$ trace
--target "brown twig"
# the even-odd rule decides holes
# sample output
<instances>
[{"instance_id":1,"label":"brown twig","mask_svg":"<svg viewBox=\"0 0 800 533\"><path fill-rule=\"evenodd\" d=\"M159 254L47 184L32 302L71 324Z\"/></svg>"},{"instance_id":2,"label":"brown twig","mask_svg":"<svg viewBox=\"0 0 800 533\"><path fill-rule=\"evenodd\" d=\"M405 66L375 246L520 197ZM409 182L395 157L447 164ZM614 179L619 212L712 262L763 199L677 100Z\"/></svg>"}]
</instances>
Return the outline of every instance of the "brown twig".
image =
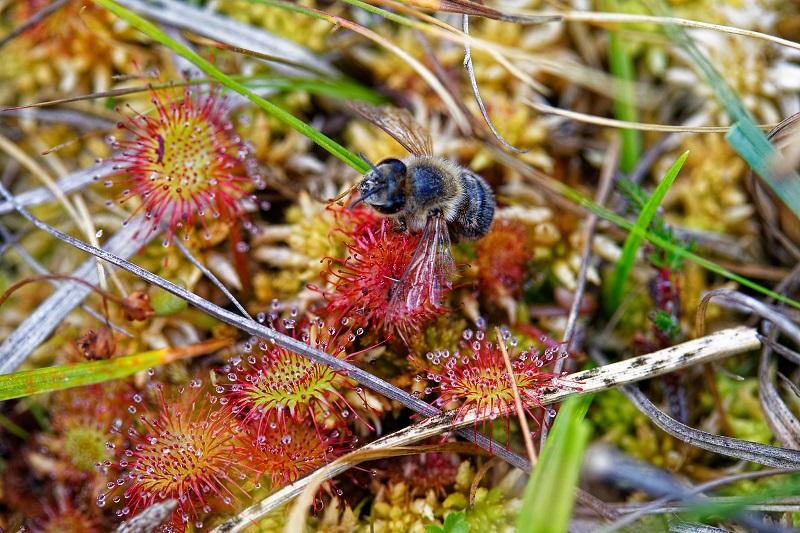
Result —
<instances>
[{"instance_id":1,"label":"brown twig","mask_svg":"<svg viewBox=\"0 0 800 533\"><path fill-rule=\"evenodd\" d=\"M495 332L497 339L505 364L509 376L518 417L527 454L531 465L535 465L537 458L523 406L523 404L516 381L513 367L510 360L505 342L499 328L495 327Z\"/></svg>"},{"instance_id":2,"label":"brown twig","mask_svg":"<svg viewBox=\"0 0 800 533\"><path fill-rule=\"evenodd\" d=\"M703 367L703 373L704 379L713 399L717 413L719 417L720 425L723 434L730 436L734 435L733 429L728 416L718 387L715 378L714 368L712 364L705 364Z\"/></svg>"},{"instance_id":3,"label":"brown twig","mask_svg":"<svg viewBox=\"0 0 800 533\"><path fill-rule=\"evenodd\" d=\"M37 24L69 2L71 0L58 0L40 10L0 39L0 48L1 48L20 35Z\"/></svg>"},{"instance_id":4,"label":"brown twig","mask_svg":"<svg viewBox=\"0 0 800 533\"><path fill-rule=\"evenodd\" d=\"M554 366L553 372L558 374L562 371L565 359L570 350L574 337L578 317L580 313L582 301L586 286L586 279L591 258L592 246L599 217L594 213L590 213L587 218L586 235L581 257L581 265L578 276L577 284L564 333L560 356ZM621 143L619 137L615 136L610 145L601 171L599 184L596 196L596 202L602 206L607 200L618 164L618 160ZM549 426L555 417L546 411L542 423L541 446L546 440Z\"/></svg>"},{"instance_id":5,"label":"brown twig","mask_svg":"<svg viewBox=\"0 0 800 533\"><path fill-rule=\"evenodd\" d=\"M467 72L473 96L478 106L485 123L494 137L503 147L511 152L519 154L523 154L529 151L518 148L509 143L497 130L492 121L481 97L479 88L475 74L470 45L468 42L464 44L464 56L463 65ZM465 35L469 36L469 16L466 14L462 14L462 29Z\"/></svg>"},{"instance_id":6,"label":"brown twig","mask_svg":"<svg viewBox=\"0 0 800 533\"><path fill-rule=\"evenodd\" d=\"M0 307L10 297L13 292L28 284L41 281L58 280L72 281L83 285L100 295L102 298L105 306L108 299L121 306L123 301L116 297L88 282L80 278L70 275L48 274L44 275L34 276L17 281L6 289L0 297Z\"/></svg>"},{"instance_id":7,"label":"brown twig","mask_svg":"<svg viewBox=\"0 0 800 533\"><path fill-rule=\"evenodd\" d=\"M469 494L469 508L474 508L476 496L480 483L491 468L497 464L499 460L497 457L493 457L484 463L476 472L471 484Z\"/></svg>"}]
</instances>

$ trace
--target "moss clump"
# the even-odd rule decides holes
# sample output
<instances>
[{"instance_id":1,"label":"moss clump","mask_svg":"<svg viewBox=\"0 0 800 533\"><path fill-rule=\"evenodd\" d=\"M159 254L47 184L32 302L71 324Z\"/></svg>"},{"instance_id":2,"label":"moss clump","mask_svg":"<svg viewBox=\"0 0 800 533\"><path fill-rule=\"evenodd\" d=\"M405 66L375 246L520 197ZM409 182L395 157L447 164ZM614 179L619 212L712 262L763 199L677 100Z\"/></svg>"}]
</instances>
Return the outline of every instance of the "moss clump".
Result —
<instances>
[{"instance_id":1,"label":"moss clump","mask_svg":"<svg viewBox=\"0 0 800 533\"><path fill-rule=\"evenodd\" d=\"M78 469L85 472L93 472L97 464L109 459L111 454L106 446L107 436L97 428L78 426L67 430L64 438L65 454L72 464Z\"/></svg>"},{"instance_id":2,"label":"moss clump","mask_svg":"<svg viewBox=\"0 0 800 533\"><path fill-rule=\"evenodd\" d=\"M673 449L673 440L655 428L646 416L639 412L636 408L623 394L616 390L609 390L597 395L589 414L589 420L593 424L595 434L601 435L601 440L613 444L626 453L657 466L676 466L676 458Z\"/></svg>"}]
</instances>

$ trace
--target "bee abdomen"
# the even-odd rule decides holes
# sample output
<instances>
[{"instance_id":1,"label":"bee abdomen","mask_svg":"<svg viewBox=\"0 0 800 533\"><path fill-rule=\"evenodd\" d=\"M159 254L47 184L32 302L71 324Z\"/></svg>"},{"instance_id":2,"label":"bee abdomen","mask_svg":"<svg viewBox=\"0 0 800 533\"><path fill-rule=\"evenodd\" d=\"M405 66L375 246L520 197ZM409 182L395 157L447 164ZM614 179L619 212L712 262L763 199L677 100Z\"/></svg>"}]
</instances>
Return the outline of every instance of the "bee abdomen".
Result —
<instances>
[{"instance_id":1,"label":"bee abdomen","mask_svg":"<svg viewBox=\"0 0 800 533\"><path fill-rule=\"evenodd\" d=\"M450 226L453 240L476 240L484 236L489 230L493 220L495 208L495 200L491 189L487 182L481 177L465 170L460 176L464 190L461 200L457 209L457 216Z\"/></svg>"}]
</instances>

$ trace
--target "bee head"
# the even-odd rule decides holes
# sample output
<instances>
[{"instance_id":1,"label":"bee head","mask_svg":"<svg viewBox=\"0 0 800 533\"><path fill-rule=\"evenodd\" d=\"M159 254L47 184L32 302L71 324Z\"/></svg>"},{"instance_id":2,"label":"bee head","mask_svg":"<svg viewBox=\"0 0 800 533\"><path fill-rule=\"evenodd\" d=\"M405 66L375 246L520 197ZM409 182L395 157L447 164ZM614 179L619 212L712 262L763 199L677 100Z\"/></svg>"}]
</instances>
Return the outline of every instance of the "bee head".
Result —
<instances>
[{"instance_id":1,"label":"bee head","mask_svg":"<svg viewBox=\"0 0 800 533\"><path fill-rule=\"evenodd\" d=\"M405 179L407 170L405 165L402 161L395 159L386 159L375 165L370 164L371 170L367 172L359 185L360 198L353 203L352 207L363 201L382 214L394 214L400 211L405 204L405 194L401 183Z\"/></svg>"}]
</instances>

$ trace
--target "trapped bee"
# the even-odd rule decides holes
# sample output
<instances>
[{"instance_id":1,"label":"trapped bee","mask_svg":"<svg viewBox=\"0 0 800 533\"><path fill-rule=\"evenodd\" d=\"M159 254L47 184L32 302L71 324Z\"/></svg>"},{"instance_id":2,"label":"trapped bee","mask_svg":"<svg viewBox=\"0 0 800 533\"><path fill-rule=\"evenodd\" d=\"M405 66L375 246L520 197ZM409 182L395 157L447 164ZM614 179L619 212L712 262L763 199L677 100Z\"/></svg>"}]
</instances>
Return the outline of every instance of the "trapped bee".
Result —
<instances>
[{"instance_id":1,"label":"trapped bee","mask_svg":"<svg viewBox=\"0 0 800 533\"><path fill-rule=\"evenodd\" d=\"M494 216L495 202L491 188L481 176L442 157L433 155L430 135L415 121L408 111L391 107L377 107L362 103L354 103L350 106L364 118L384 130L409 151L410 155L403 159L386 159L372 166L356 186L360 196L350 207L363 202L382 214L395 220L397 230L421 234L420 241L404 274L396 283L392 291L388 316L424 305L440 306L443 290L450 287L455 264L450 251L451 241L468 241L480 239L489 231Z\"/></svg>"}]
</instances>

